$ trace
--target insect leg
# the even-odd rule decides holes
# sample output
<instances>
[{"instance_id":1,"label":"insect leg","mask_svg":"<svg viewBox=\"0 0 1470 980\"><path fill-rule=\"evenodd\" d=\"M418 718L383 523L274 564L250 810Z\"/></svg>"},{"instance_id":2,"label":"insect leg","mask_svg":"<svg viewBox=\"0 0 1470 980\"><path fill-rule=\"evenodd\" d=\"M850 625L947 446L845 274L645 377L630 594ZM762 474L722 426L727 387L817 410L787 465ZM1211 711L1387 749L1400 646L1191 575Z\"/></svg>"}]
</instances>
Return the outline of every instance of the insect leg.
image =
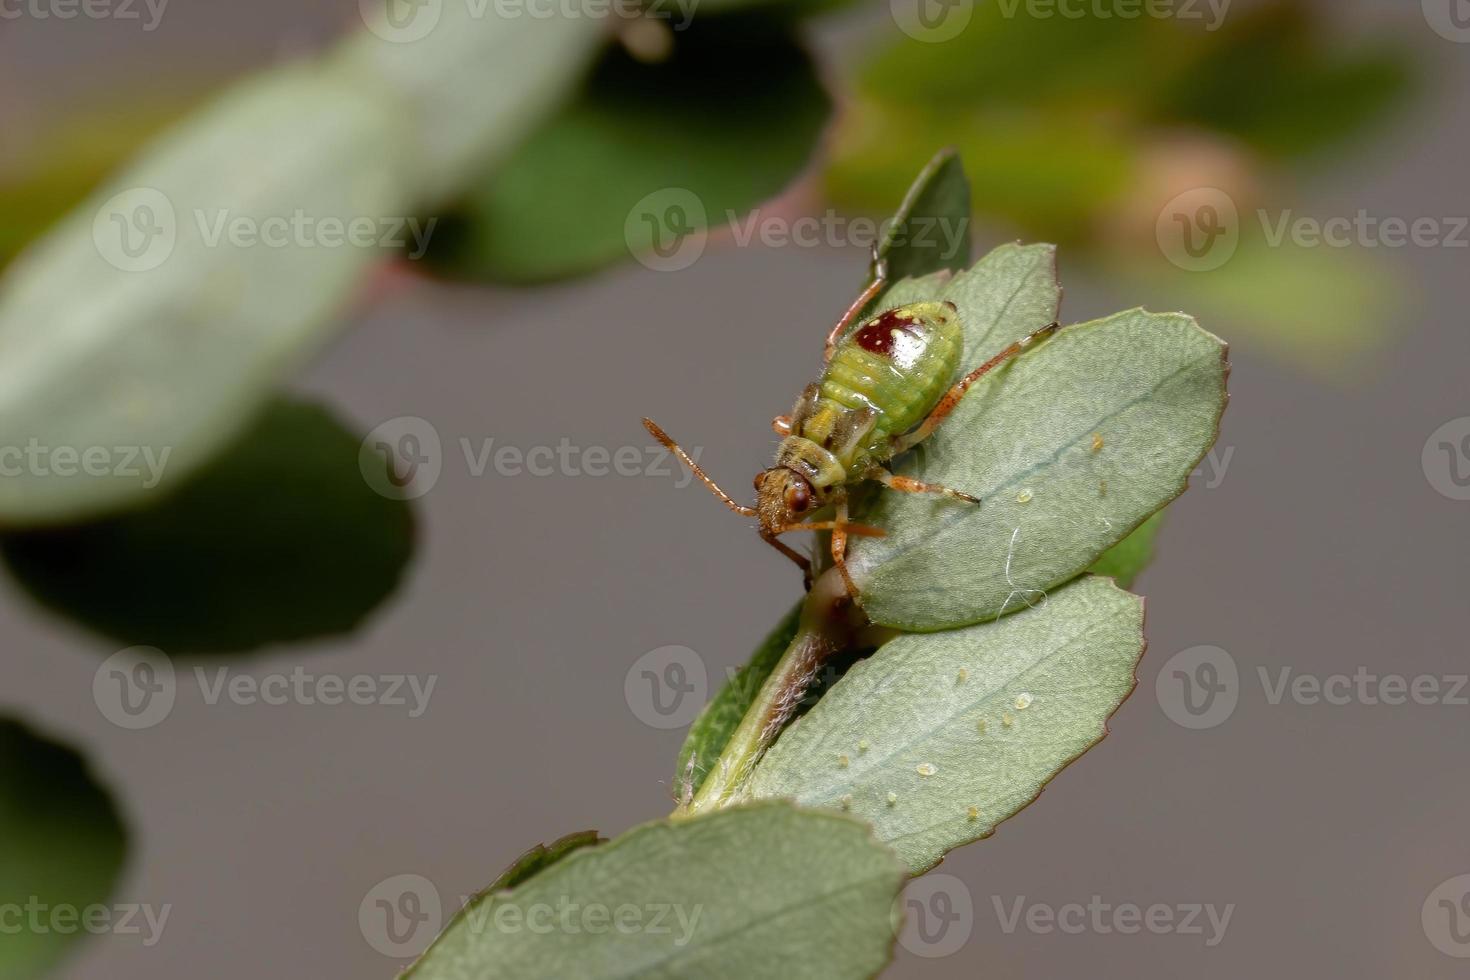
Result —
<instances>
[{"instance_id":1,"label":"insect leg","mask_svg":"<svg viewBox=\"0 0 1470 980\"><path fill-rule=\"evenodd\" d=\"M834 565L842 578L849 595L856 601L858 596L858 591L848 571L846 563L847 541L847 525L848 509L847 501L845 496L836 503L836 524L831 535L831 552Z\"/></svg>"},{"instance_id":2,"label":"insect leg","mask_svg":"<svg viewBox=\"0 0 1470 980\"><path fill-rule=\"evenodd\" d=\"M958 405L969 387L992 370L1024 351L1034 344L1056 332L1061 325L1055 322L1010 345L960 380L945 393L925 420L913 432L894 438L893 447L895 453L906 451L926 439L934 430Z\"/></svg>"},{"instance_id":3,"label":"insect leg","mask_svg":"<svg viewBox=\"0 0 1470 980\"><path fill-rule=\"evenodd\" d=\"M812 579L811 572L811 563L808 558L778 540L774 534L762 531L759 536L769 544L795 563L803 572L805 586L810 589Z\"/></svg>"},{"instance_id":4,"label":"insect leg","mask_svg":"<svg viewBox=\"0 0 1470 980\"><path fill-rule=\"evenodd\" d=\"M873 260L874 278L842 316L829 333L824 350L824 362L830 362L838 342L862 311L887 285L887 260L878 255L875 246Z\"/></svg>"},{"instance_id":5,"label":"insect leg","mask_svg":"<svg viewBox=\"0 0 1470 980\"><path fill-rule=\"evenodd\" d=\"M772 421L772 427L775 433L783 438L792 434L793 428L793 424L792 417L788 415L778 415Z\"/></svg>"},{"instance_id":6,"label":"insect leg","mask_svg":"<svg viewBox=\"0 0 1470 980\"><path fill-rule=\"evenodd\" d=\"M754 508L739 504L727 494L710 478L703 471L694 460L655 423L651 419L643 418L642 422L650 433L671 452L678 456L705 485L728 507L734 512L743 516L757 516Z\"/></svg>"},{"instance_id":7,"label":"insect leg","mask_svg":"<svg viewBox=\"0 0 1470 980\"><path fill-rule=\"evenodd\" d=\"M970 503L980 504L979 498L967 493L937 484L920 481L909 477L892 474L887 470L879 467L869 472L868 476L895 491L911 493L933 493Z\"/></svg>"}]
</instances>

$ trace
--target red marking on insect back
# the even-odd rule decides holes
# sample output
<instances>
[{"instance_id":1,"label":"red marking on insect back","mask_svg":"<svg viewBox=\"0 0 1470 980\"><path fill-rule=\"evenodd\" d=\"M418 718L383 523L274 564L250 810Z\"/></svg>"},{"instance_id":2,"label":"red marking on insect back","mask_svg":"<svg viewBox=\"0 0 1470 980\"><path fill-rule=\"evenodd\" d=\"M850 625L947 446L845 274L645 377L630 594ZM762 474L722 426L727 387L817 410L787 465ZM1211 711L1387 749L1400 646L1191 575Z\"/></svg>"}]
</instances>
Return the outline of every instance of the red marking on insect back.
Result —
<instances>
[{"instance_id":1,"label":"red marking on insect back","mask_svg":"<svg viewBox=\"0 0 1470 980\"><path fill-rule=\"evenodd\" d=\"M906 333L916 338L922 338L922 333L915 326L917 322L914 317L899 314L898 310L890 310L871 320L857 331L853 336L854 341L865 350L883 357L892 357L898 333Z\"/></svg>"}]
</instances>

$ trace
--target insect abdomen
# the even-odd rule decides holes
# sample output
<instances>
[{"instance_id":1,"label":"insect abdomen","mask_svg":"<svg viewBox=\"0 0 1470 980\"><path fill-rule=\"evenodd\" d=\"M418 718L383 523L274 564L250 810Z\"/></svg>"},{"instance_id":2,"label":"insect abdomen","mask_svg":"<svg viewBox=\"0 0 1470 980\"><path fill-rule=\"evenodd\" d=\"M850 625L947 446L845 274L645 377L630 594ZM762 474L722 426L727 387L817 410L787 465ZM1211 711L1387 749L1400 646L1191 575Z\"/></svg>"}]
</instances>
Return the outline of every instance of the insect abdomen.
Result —
<instances>
[{"instance_id":1,"label":"insect abdomen","mask_svg":"<svg viewBox=\"0 0 1470 980\"><path fill-rule=\"evenodd\" d=\"M929 413L952 381L962 356L963 334L953 305L939 302L922 302L881 312L841 339L820 382L820 397L851 411L871 408L876 414L875 435L889 436L911 429Z\"/></svg>"}]
</instances>

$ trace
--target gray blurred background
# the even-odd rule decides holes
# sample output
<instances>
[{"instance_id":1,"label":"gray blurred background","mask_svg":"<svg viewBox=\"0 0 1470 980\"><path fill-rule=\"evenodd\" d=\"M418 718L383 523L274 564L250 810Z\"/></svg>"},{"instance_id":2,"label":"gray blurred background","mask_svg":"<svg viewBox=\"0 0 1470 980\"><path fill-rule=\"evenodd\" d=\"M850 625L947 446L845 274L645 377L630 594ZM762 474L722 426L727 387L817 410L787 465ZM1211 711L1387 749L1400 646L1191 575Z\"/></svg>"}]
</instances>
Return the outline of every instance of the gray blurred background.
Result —
<instances>
[{"instance_id":1,"label":"gray blurred background","mask_svg":"<svg viewBox=\"0 0 1470 980\"><path fill-rule=\"evenodd\" d=\"M374 951L358 925L359 904L383 879L422 874L452 907L531 844L590 827L609 835L669 812L671 771L683 732L650 727L625 697L624 679L639 656L669 644L693 649L715 683L743 660L800 589L797 573L685 477L472 476L459 445L646 447L639 416L655 416L724 482L742 491L773 448L768 422L818 370L821 336L863 272L862 249L737 247L727 242L677 274L633 264L558 287L504 291L417 283L368 311L296 384L330 402L363 431L401 415L428 419L444 441L443 476L416 504L420 541L406 582L356 635L238 660L245 673L432 674L438 683L421 718L400 707L210 705L187 683L168 721L144 732L119 731L96 710L91 679L111 648L0 585L4 646L0 706L82 747L119 800L134 836L118 900L172 906L161 943L111 935L83 943L62 972L76 979L390 977L406 963ZM1438 951L1420 916L1432 891L1470 868L1470 705L1272 703L1260 673L1465 675L1468 503L1440 493L1452 474L1423 466L1425 443L1443 423L1470 415L1467 248L1398 248L1412 290L1387 328L1393 341L1355 376L1323 376L1263 355L1223 324L1205 323L1232 342L1231 400L1215 459L1170 513L1156 561L1135 587L1148 597L1149 651L1109 737L992 838L952 853L935 878L972 909L959 950L934 958L899 949L891 977L1465 977L1467 962ZM357 16L353 0L237 4L192 0L148 34L101 24L0 20L0 133L17 140L48 113L122 81L155 78L162 62L226 75L314 45ZM1470 48L1432 32L1414 3L1322 3L1351 27L1400 29L1435 73L1416 105L1375 143L1301 187L1293 208L1312 215L1456 216L1470 214L1464 163L1470 126ZM1108 904L1234 907L1221 942L1204 935L1006 930L998 907L1086 905L1095 895ZM1233 714L1214 727L1193 731L1170 720L1156 695L1156 677L1174 654L1204 644L1224 649L1240 671ZM1137 303L1071 264L1063 250L1064 321L1084 320ZM818 38L835 61L876 11L840 19Z\"/></svg>"}]
</instances>

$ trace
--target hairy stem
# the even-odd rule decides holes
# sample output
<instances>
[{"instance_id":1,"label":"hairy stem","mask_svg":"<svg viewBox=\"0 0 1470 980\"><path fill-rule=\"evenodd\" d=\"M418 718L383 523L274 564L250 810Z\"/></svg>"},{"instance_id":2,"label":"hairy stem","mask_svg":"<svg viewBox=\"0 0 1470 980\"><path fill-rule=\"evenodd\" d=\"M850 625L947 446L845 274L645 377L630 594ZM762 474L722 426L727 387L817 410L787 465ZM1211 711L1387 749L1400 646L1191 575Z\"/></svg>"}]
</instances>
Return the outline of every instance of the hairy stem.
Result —
<instances>
[{"instance_id":1,"label":"hairy stem","mask_svg":"<svg viewBox=\"0 0 1470 980\"><path fill-rule=\"evenodd\" d=\"M764 684L693 799L676 810L675 816L688 816L712 810L738 800L753 769L793 715L822 666L836 654L849 647L856 631L866 622L845 591L845 585L833 569L817 579L804 604L796 634Z\"/></svg>"}]
</instances>

